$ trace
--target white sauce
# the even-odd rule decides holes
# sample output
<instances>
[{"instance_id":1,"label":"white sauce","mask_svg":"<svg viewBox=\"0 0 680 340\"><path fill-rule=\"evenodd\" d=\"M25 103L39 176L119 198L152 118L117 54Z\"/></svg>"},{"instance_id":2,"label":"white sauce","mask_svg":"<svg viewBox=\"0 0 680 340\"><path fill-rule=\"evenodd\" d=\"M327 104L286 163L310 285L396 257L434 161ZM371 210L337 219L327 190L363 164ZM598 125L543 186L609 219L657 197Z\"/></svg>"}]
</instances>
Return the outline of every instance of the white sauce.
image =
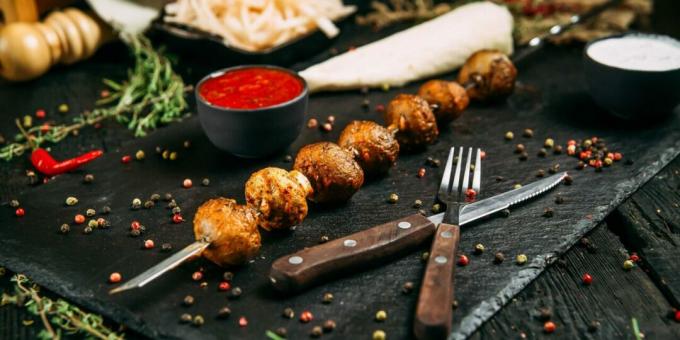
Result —
<instances>
[{"instance_id":1,"label":"white sauce","mask_svg":"<svg viewBox=\"0 0 680 340\"><path fill-rule=\"evenodd\" d=\"M638 34L633 34L617 38L604 39L589 46L587 53L591 58L603 64L610 66L624 69L644 71L664 71L678 69L680 68L680 42L667 37Z\"/></svg>"}]
</instances>

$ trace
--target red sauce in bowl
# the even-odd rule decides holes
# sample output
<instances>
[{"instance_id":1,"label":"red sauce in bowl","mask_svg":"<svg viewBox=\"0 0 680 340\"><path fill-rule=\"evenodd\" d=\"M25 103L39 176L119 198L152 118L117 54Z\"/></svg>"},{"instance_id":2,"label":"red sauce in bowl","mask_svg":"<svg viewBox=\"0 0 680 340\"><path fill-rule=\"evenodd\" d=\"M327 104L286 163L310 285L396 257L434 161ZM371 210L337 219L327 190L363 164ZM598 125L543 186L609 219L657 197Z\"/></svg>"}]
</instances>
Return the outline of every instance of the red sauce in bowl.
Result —
<instances>
[{"instance_id":1,"label":"red sauce in bowl","mask_svg":"<svg viewBox=\"0 0 680 340\"><path fill-rule=\"evenodd\" d=\"M203 82L199 89L200 96L208 102L214 105L226 108L241 109L251 109L264 108L287 102L299 96L304 88L302 81L295 76L282 70L259 67L248 68L232 70Z\"/></svg>"}]
</instances>

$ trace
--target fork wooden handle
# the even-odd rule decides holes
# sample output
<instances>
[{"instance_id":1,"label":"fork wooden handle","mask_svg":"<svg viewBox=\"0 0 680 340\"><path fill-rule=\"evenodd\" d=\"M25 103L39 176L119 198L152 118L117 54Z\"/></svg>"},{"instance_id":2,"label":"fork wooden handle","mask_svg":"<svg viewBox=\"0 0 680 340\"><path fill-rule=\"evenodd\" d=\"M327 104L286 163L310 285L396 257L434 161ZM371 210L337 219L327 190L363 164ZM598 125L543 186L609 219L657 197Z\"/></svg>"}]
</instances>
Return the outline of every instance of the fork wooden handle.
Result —
<instances>
[{"instance_id":1,"label":"fork wooden handle","mask_svg":"<svg viewBox=\"0 0 680 340\"><path fill-rule=\"evenodd\" d=\"M419 214L415 214L410 216L379 225L345 237L327 242L277 259L272 265L270 273L270 281L277 290L285 292L291 292L298 291L317 283L343 274L356 272L359 268L370 266L391 259L396 255L404 252L420 245L431 237L435 230L435 225L427 218Z\"/></svg>"},{"instance_id":2,"label":"fork wooden handle","mask_svg":"<svg viewBox=\"0 0 680 340\"><path fill-rule=\"evenodd\" d=\"M428 339L446 339L450 333L452 320L452 306L454 287L454 278L455 256L460 236L459 226L441 223L435 235L419 295L414 323L414 331L417 339L423 340Z\"/></svg>"}]
</instances>

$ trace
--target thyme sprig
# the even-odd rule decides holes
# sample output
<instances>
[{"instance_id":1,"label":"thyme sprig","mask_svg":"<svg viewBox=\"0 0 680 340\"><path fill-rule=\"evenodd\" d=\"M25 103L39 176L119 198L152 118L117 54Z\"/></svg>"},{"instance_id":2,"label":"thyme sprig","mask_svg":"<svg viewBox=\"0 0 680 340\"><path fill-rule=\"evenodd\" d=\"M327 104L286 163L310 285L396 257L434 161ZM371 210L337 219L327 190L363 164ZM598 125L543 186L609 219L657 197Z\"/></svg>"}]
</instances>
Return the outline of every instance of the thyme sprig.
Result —
<instances>
[{"instance_id":1,"label":"thyme sprig","mask_svg":"<svg viewBox=\"0 0 680 340\"><path fill-rule=\"evenodd\" d=\"M186 92L191 91L191 86L185 86L181 76L174 71L170 60L159 50L155 50L149 40L141 35L122 35L121 37L129 47L135 59L135 66L128 71L128 79L122 83L104 78L103 82L110 90L110 95L97 101L98 108L81 113L70 123L45 126L41 125L33 126L17 136L16 141L0 148L0 159L8 161L46 143L55 144L85 127L94 125L108 119L114 119L120 123L125 124L129 130L133 131L135 137L142 137L159 126L181 120L187 107L187 103L184 96Z\"/></svg>"},{"instance_id":2,"label":"thyme sprig","mask_svg":"<svg viewBox=\"0 0 680 340\"><path fill-rule=\"evenodd\" d=\"M85 312L80 309L61 299L53 300L40 294L40 287L33 283L23 274L17 274L12 277L11 281L15 283L15 295L3 293L0 306L11 304L25 307L32 314L40 317L44 327L37 336L43 339L61 339L62 330L68 334L80 334L89 339L118 340L124 339L124 334L115 332L104 325L103 318L98 315Z\"/></svg>"}]
</instances>

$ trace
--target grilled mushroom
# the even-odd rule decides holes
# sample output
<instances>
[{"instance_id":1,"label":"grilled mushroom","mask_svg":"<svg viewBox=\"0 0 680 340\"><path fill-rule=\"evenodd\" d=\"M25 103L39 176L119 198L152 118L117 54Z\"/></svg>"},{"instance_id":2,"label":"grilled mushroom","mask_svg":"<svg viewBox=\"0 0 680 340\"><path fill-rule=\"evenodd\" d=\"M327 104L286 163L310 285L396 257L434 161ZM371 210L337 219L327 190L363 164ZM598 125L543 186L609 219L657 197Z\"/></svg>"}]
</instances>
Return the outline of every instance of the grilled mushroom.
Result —
<instances>
[{"instance_id":1,"label":"grilled mushroom","mask_svg":"<svg viewBox=\"0 0 680 340\"><path fill-rule=\"evenodd\" d=\"M513 92L517 74L517 70L511 60L504 54L498 51L492 50L481 50L471 55L461 69L458 76L458 82L469 88L467 92L470 98L477 100L484 100L505 97Z\"/></svg>"},{"instance_id":2,"label":"grilled mushroom","mask_svg":"<svg viewBox=\"0 0 680 340\"><path fill-rule=\"evenodd\" d=\"M435 116L438 122L446 123L454 120L461 116L463 112L467 107L469 103L469 98L465 88L455 82L440 80L430 80L422 85L417 94L424 99L430 105Z\"/></svg>"},{"instance_id":3,"label":"grilled mushroom","mask_svg":"<svg viewBox=\"0 0 680 340\"><path fill-rule=\"evenodd\" d=\"M411 149L433 143L436 139L439 133L436 122L435 117L426 101L422 98L418 96L406 94L399 94L388 105L385 115L385 121L389 128L395 128L398 130L396 137L401 147Z\"/></svg>"},{"instance_id":4,"label":"grilled mushroom","mask_svg":"<svg viewBox=\"0 0 680 340\"><path fill-rule=\"evenodd\" d=\"M394 136L395 129L392 131L372 121L351 121L345 128L340 135L338 143L341 147L350 151L363 170L366 176L371 177L380 175L385 173L395 164L399 151L399 145Z\"/></svg>"}]
</instances>

